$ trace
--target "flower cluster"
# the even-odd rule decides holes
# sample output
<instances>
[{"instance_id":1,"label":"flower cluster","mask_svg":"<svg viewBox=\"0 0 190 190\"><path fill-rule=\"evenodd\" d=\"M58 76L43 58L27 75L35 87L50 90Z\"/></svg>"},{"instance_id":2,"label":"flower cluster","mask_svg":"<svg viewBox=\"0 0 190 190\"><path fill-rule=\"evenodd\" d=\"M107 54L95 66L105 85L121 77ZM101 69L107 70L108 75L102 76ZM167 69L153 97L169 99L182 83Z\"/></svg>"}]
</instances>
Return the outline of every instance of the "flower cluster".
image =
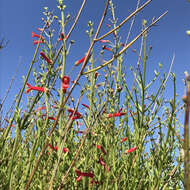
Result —
<instances>
[{"instance_id":1,"label":"flower cluster","mask_svg":"<svg viewBox=\"0 0 190 190\"><path fill-rule=\"evenodd\" d=\"M77 119L81 119L82 117L82 115L78 112L76 112L72 109L68 108L68 112L70 113L69 117L73 120Z\"/></svg>"}]
</instances>

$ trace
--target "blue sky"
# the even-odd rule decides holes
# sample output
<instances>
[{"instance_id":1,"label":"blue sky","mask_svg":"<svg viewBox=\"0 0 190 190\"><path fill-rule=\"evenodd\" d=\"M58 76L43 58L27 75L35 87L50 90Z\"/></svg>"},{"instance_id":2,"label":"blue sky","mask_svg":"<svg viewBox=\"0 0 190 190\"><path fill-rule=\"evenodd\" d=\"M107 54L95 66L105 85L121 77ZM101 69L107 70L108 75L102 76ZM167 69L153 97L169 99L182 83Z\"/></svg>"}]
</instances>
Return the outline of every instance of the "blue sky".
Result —
<instances>
[{"instance_id":1,"label":"blue sky","mask_svg":"<svg viewBox=\"0 0 190 190\"><path fill-rule=\"evenodd\" d=\"M1 67L0 72L0 99L3 99L11 79L20 60L21 65L6 103L8 105L12 102L19 89L23 83L21 76L26 74L32 59L35 49L31 35L32 32L37 32L37 27L42 27L43 7L48 7L60 16L56 7L57 5L56 0L39 0L27 1L23 0L15 1L11 1L1 0L0 5L0 37L9 40L8 46L0 52L0 63ZM163 66L162 71L167 73L174 53L175 53L175 61L172 70L176 75L177 85L177 93L182 97L184 90L184 85L182 80L184 77L184 71L189 71L190 53L190 38L186 34L186 30L190 29L190 4L185 0L165 1L167 0L153 0L144 10L137 15L130 40L140 32L142 19L146 19L150 23L153 17L158 17L168 9L168 13L158 24L158 26L152 28L149 34L148 44L153 46L152 53L150 57L148 68L151 76L152 71L156 68L159 62L161 62ZM101 0L97 0L95 1L87 1L84 11L79 19L79 23L71 35L71 39L75 40L76 42L73 46L70 58L71 64L84 55L88 48L89 43L88 36L84 33L88 29L87 25L89 20L93 21L95 29L103 11L105 2ZM113 0L116 8L116 15L119 23L135 9L137 1L133 0L121 0L119 1ZM71 17L76 16L78 10L83 0L65 0L64 2L67 6L65 13L70 13ZM127 35L130 21L121 28L121 34L124 40ZM129 64L135 65L137 59L134 55L129 58ZM139 49L140 40L132 47ZM109 22L108 17L107 17L103 26L103 30L105 30L105 24ZM145 1L141 0L141 6ZM169 93L172 93L169 86ZM71 20L71 25L73 20Z\"/></svg>"}]
</instances>

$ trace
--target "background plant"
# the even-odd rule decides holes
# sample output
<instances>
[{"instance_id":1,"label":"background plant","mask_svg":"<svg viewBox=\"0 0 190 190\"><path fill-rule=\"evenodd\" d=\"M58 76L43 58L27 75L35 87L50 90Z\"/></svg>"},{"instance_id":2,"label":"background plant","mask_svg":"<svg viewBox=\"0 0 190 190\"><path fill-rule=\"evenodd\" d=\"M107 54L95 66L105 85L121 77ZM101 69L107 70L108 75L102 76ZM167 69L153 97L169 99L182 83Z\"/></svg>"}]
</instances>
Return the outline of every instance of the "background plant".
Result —
<instances>
[{"instance_id":1,"label":"background plant","mask_svg":"<svg viewBox=\"0 0 190 190\"><path fill-rule=\"evenodd\" d=\"M67 58L72 48L73 41L68 41L82 11L86 1L84 0L77 16L70 30L66 33L67 24L70 20L70 15L65 15L63 1L59 1L60 18L46 8L44 10L44 27L40 29L41 33L34 42L37 46L28 74L24 79L24 84L16 101L16 105L13 113L7 121L10 125L1 132L1 166L2 188L7 189L97 189L127 189L179 189L183 187L182 160L177 152L181 145L181 139L177 131L180 126L178 119L182 106L177 101L176 93L175 74L170 72L166 75L160 76L161 64L159 64L158 70L154 72L153 80L147 81L147 74L148 60L152 47L148 45L148 31L163 15L148 26L145 19L142 23L142 31L129 43L122 42L119 30L122 25L145 7L141 6L122 22L118 24L116 18L112 1L107 1L103 15L97 30L93 27L93 22L89 21L87 32L90 43L89 49L75 63L69 71L66 70ZM125 63L124 58L127 50L138 38L142 38L140 49L136 51L138 59L136 66L130 68L134 80L129 80L126 73L129 69ZM171 77L173 84L173 96L167 100L163 97L167 80ZM99 32L108 12L110 12L111 22L108 26L109 32L99 37ZM27 90L27 103L26 108L20 105L25 90ZM57 21L61 29L55 32L52 24ZM76 78L72 78L77 67L81 67ZM11 132L13 126L17 129L14 138ZM33 68L33 75L29 84L28 80ZM72 98L74 91L78 96ZM34 69L34 63L39 65ZM108 35L113 36L107 40ZM155 83L160 79L160 84ZM146 5L151 2L147 0ZM83 81L78 80L83 77Z\"/></svg>"}]
</instances>

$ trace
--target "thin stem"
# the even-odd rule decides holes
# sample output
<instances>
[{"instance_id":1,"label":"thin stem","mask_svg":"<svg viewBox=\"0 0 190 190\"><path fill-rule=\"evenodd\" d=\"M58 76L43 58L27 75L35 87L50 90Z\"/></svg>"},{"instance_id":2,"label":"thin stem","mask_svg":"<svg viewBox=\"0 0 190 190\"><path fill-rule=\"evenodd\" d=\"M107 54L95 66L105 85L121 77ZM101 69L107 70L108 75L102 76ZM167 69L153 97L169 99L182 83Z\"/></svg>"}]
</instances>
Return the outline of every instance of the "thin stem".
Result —
<instances>
[{"instance_id":1,"label":"thin stem","mask_svg":"<svg viewBox=\"0 0 190 190\"><path fill-rule=\"evenodd\" d=\"M184 131L184 188L185 190L189 190L190 188L190 179L189 174L190 170L190 166L189 161L190 163L189 154L189 119L190 103L190 75L186 76L187 84L186 96L184 100L185 102L185 114Z\"/></svg>"},{"instance_id":2,"label":"thin stem","mask_svg":"<svg viewBox=\"0 0 190 190\"><path fill-rule=\"evenodd\" d=\"M116 57L117 58L118 57L123 53L136 41L147 31L154 25L164 16L169 12L167 10L166 12L162 14L159 18L154 21L147 27L138 35L128 44L116 55L111 58L110 60L103 64L89 71L83 73L83 75L90 74L88 73L94 72L106 66L114 61Z\"/></svg>"},{"instance_id":3,"label":"thin stem","mask_svg":"<svg viewBox=\"0 0 190 190\"><path fill-rule=\"evenodd\" d=\"M152 0L147 1L146 3L136 10L130 15L122 22L115 28L111 30L97 39L95 40L98 41L104 38L118 29L124 24L132 17L140 11L149 4Z\"/></svg>"}]
</instances>

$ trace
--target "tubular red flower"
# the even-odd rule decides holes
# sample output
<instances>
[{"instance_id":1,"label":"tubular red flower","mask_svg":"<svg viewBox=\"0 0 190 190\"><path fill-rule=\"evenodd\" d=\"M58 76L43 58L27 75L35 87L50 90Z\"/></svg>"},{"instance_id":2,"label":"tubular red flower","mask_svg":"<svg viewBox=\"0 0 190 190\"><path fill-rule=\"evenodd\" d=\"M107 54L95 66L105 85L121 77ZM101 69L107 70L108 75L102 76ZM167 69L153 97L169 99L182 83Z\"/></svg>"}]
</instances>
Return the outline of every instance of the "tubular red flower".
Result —
<instances>
[{"instance_id":1,"label":"tubular red flower","mask_svg":"<svg viewBox=\"0 0 190 190\"><path fill-rule=\"evenodd\" d=\"M99 74L98 72L95 72L95 78L96 80Z\"/></svg>"},{"instance_id":2,"label":"tubular red flower","mask_svg":"<svg viewBox=\"0 0 190 190\"><path fill-rule=\"evenodd\" d=\"M62 33L61 33L60 37L61 36L58 40L58 41L62 41L63 39L67 39L67 36L63 36L65 35Z\"/></svg>"},{"instance_id":3,"label":"tubular red flower","mask_svg":"<svg viewBox=\"0 0 190 190\"><path fill-rule=\"evenodd\" d=\"M52 147L54 146L50 146L52 145L50 144L48 145L51 149L52 150L58 151L58 147L56 146ZM66 153L70 150L68 148L63 148L64 153Z\"/></svg>"},{"instance_id":4,"label":"tubular red flower","mask_svg":"<svg viewBox=\"0 0 190 190\"><path fill-rule=\"evenodd\" d=\"M50 64L53 62L45 55L45 53L41 51L40 54L46 61L49 65Z\"/></svg>"},{"instance_id":5,"label":"tubular red flower","mask_svg":"<svg viewBox=\"0 0 190 190\"><path fill-rule=\"evenodd\" d=\"M87 105L82 103L82 105L90 110L90 107Z\"/></svg>"},{"instance_id":6,"label":"tubular red flower","mask_svg":"<svg viewBox=\"0 0 190 190\"><path fill-rule=\"evenodd\" d=\"M26 90L26 93L28 93L32 90L38 91L41 92L45 92L45 89L42 87L40 87L32 86L28 83L25 84L30 88Z\"/></svg>"},{"instance_id":7,"label":"tubular red flower","mask_svg":"<svg viewBox=\"0 0 190 190\"><path fill-rule=\"evenodd\" d=\"M80 176L76 178L77 183L78 182L82 179L82 175L80 175Z\"/></svg>"},{"instance_id":8,"label":"tubular red flower","mask_svg":"<svg viewBox=\"0 0 190 190\"><path fill-rule=\"evenodd\" d=\"M74 63L75 67L76 66L80 64L85 60L86 56L86 54L84 57Z\"/></svg>"},{"instance_id":9,"label":"tubular red flower","mask_svg":"<svg viewBox=\"0 0 190 190\"><path fill-rule=\"evenodd\" d=\"M66 93L66 89L70 87L69 86L70 78L68 76L64 76L62 79L62 89L64 93Z\"/></svg>"},{"instance_id":10,"label":"tubular red flower","mask_svg":"<svg viewBox=\"0 0 190 190\"><path fill-rule=\"evenodd\" d=\"M126 114L126 112L119 112L115 113L111 114L111 113L107 115L108 118L115 117L119 117Z\"/></svg>"},{"instance_id":11,"label":"tubular red flower","mask_svg":"<svg viewBox=\"0 0 190 190\"><path fill-rule=\"evenodd\" d=\"M58 151L58 147L56 146L54 147L50 145L52 144L47 145L52 149L50 150L53 150Z\"/></svg>"},{"instance_id":12,"label":"tubular red flower","mask_svg":"<svg viewBox=\"0 0 190 190\"><path fill-rule=\"evenodd\" d=\"M40 107L39 107L34 111L40 111L46 109L46 107L44 106Z\"/></svg>"},{"instance_id":13,"label":"tubular red flower","mask_svg":"<svg viewBox=\"0 0 190 190\"><path fill-rule=\"evenodd\" d=\"M127 153L130 153L136 150L137 148L138 147L134 147L132 148L128 150L127 149Z\"/></svg>"},{"instance_id":14,"label":"tubular red flower","mask_svg":"<svg viewBox=\"0 0 190 190\"><path fill-rule=\"evenodd\" d=\"M82 118L82 114L79 113L79 112L74 112L74 110L73 109L68 108L68 111L70 114L69 117L72 117L72 120L75 120L75 119L81 119ZM72 115L74 115L72 116ZM74 114L73 114L74 113Z\"/></svg>"},{"instance_id":15,"label":"tubular red flower","mask_svg":"<svg viewBox=\"0 0 190 190\"><path fill-rule=\"evenodd\" d=\"M104 43L110 43L110 41L108 40L99 40L99 42Z\"/></svg>"},{"instance_id":16,"label":"tubular red flower","mask_svg":"<svg viewBox=\"0 0 190 190\"><path fill-rule=\"evenodd\" d=\"M94 174L89 172L88 173L86 172L82 172L76 169L75 171L77 175L77 176L81 176L93 178L94 176Z\"/></svg>"},{"instance_id":17,"label":"tubular red flower","mask_svg":"<svg viewBox=\"0 0 190 190\"><path fill-rule=\"evenodd\" d=\"M103 50L107 50L112 52L112 49L107 47L104 45L102 47Z\"/></svg>"},{"instance_id":18,"label":"tubular red flower","mask_svg":"<svg viewBox=\"0 0 190 190\"><path fill-rule=\"evenodd\" d=\"M99 163L103 166L104 166L105 168L106 164L103 160L101 156L98 161L98 163Z\"/></svg>"},{"instance_id":19,"label":"tubular red flower","mask_svg":"<svg viewBox=\"0 0 190 190\"><path fill-rule=\"evenodd\" d=\"M106 164L103 160L101 156L98 161L98 163L99 163L103 166L105 166L103 167L107 169L107 172L109 172L109 166L108 168Z\"/></svg>"},{"instance_id":20,"label":"tubular red flower","mask_svg":"<svg viewBox=\"0 0 190 190\"><path fill-rule=\"evenodd\" d=\"M100 149L105 155L106 153L106 152L103 146L97 145L96 144L97 149Z\"/></svg>"},{"instance_id":21,"label":"tubular red flower","mask_svg":"<svg viewBox=\"0 0 190 190\"><path fill-rule=\"evenodd\" d=\"M44 37L41 36L40 38L40 35L36 34L33 32L32 33L32 37L36 37L42 40L44 40Z\"/></svg>"},{"instance_id":22,"label":"tubular red flower","mask_svg":"<svg viewBox=\"0 0 190 190\"><path fill-rule=\"evenodd\" d=\"M125 142L128 138L126 137L122 139L121 142Z\"/></svg>"},{"instance_id":23,"label":"tubular red flower","mask_svg":"<svg viewBox=\"0 0 190 190\"><path fill-rule=\"evenodd\" d=\"M44 41L40 40L36 41L38 40L34 40L34 45L35 45L39 43L44 43Z\"/></svg>"},{"instance_id":24,"label":"tubular red flower","mask_svg":"<svg viewBox=\"0 0 190 190\"><path fill-rule=\"evenodd\" d=\"M66 153L70 150L68 148L63 148L64 153Z\"/></svg>"},{"instance_id":25,"label":"tubular red flower","mask_svg":"<svg viewBox=\"0 0 190 190\"><path fill-rule=\"evenodd\" d=\"M56 121L55 120L57 119L55 117L51 116L49 116L48 119ZM42 114L42 117L46 117L46 114Z\"/></svg>"}]
</instances>

